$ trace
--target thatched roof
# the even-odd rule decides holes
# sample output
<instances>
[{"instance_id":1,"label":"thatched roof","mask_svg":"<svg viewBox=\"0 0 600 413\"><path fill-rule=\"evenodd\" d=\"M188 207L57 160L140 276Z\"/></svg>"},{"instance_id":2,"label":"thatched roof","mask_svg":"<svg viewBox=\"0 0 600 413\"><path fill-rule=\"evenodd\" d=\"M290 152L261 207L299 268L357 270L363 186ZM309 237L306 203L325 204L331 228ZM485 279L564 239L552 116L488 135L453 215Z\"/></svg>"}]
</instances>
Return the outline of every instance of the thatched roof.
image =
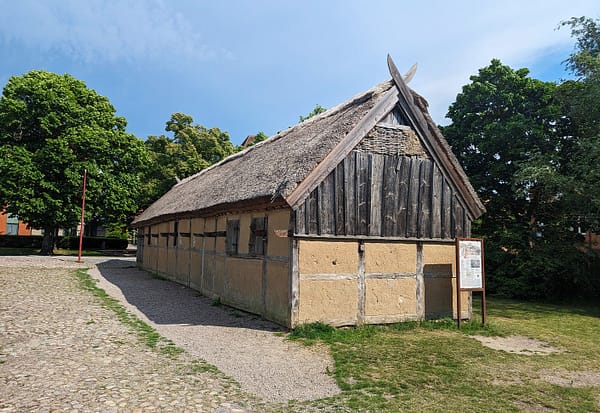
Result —
<instances>
[{"instance_id":1,"label":"thatched roof","mask_svg":"<svg viewBox=\"0 0 600 413\"><path fill-rule=\"evenodd\" d=\"M228 209L242 204L273 203L294 206L311 190L323 174L328 174L329 164L351 151L358 139L362 138L369 130L364 131L365 119L369 118L376 123L385 115L380 113L383 108L398 104L402 94L394 93L398 84L391 80L382 83L325 112L278 133L266 140L237 153L202 171L179 182L134 220L133 225L162 220L174 216L200 215L205 213ZM427 145L442 153L442 160L449 163L445 170L450 170L451 179L457 180L473 216L478 216L485 210L448 145L427 113L425 100L410 90L414 100L407 109L424 113L429 131L421 139L434 140Z\"/></svg>"},{"instance_id":2,"label":"thatched roof","mask_svg":"<svg viewBox=\"0 0 600 413\"><path fill-rule=\"evenodd\" d=\"M134 225L165 215L182 215L218 206L256 199L274 199L288 196L296 187L348 133L360 119L364 117L386 91L393 86L393 81L387 81L327 111L276 134L268 139L231 156L199 173L182 180L135 219Z\"/></svg>"}]
</instances>

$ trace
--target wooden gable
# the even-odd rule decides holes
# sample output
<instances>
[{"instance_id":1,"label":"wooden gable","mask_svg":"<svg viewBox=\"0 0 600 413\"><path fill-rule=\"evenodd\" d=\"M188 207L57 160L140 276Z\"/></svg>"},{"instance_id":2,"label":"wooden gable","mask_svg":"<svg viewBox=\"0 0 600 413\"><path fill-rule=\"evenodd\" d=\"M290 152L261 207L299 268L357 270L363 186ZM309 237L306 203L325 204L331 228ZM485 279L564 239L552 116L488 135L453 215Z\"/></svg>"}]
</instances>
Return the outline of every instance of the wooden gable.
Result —
<instances>
[{"instance_id":1,"label":"wooden gable","mask_svg":"<svg viewBox=\"0 0 600 413\"><path fill-rule=\"evenodd\" d=\"M312 173L299 186L287 199L295 213L295 234L300 235L352 237L361 236L403 239L447 239L469 236L471 221L482 213L484 209L453 155L448 153L449 147L437 147L446 141L431 128L414 102L411 94L389 58L390 69L397 87L392 89Z\"/></svg>"},{"instance_id":2,"label":"wooden gable","mask_svg":"<svg viewBox=\"0 0 600 413\"><path fill-rule=\"evenodd\" d=\"M446 239L468 236L470 232L470 219L454 188L439 167L421 146L411 141L415 134L401 129L394 135L385 137L389 144L385 147L373 143L371 132L364 138L309 195L295 210L295 234L302 235L363 236L405 239Z\"/></svg>"}]
</instances>

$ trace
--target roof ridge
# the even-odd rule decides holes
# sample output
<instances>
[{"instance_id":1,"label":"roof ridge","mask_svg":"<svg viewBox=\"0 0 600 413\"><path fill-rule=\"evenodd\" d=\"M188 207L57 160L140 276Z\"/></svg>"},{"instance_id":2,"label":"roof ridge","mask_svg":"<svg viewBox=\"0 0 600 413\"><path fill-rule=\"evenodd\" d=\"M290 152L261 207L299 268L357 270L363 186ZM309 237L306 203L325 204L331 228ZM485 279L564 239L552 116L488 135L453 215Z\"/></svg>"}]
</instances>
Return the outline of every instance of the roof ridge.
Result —
<instances>
[{"instance_id":1,"label":"roof ridge","mask_svg":"<svg viewBox=\"0 0 600 413\"><path fill-rule=\"evenodd\" d=\"M260 146L268 144L280 139L299 128L308 126L315 122L335 115L358 102L360 102L371 97L375 92L383 92L394 86L393 80L391 79L379 83L367 90L358 93L349 99L319 114L278 132L267 139L233 154L210 166L200 171L195 174L185 178L176 183L173 188L190 181L219 166L243 156Z\"/></svg>"}]
</instances>

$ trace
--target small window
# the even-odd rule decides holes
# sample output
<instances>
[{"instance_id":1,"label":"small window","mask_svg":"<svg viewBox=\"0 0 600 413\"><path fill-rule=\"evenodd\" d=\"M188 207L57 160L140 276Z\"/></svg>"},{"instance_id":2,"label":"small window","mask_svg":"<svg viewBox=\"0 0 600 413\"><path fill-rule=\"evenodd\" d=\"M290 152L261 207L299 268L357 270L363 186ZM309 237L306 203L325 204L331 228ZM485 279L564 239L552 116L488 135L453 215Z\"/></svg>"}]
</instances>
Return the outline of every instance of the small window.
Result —
<instances>
[{"instance_id":1,"label":"small window","mask_svg":"<svg viewBox=\"0 0 600 413\"><path fill-rule=\"evenodd\" d=\"M251 222L250 232L249 247L249 253L252 255L259 255L263 256L266 254L267 238L267 217L261 217L259 218L253 218Z\"/></svg>"},{"instance_id":2,"label":"small window","mask_svg":"<svg viewBox=\"0 0 600 413\"><path fill-rule=\"evenodd\" d=\"M6 234L9 235L18 235L18 216L16 215L11 214L7 216Z\"/></svg>"},{"instance_id":3,"label":"small window","mask_svg":"<svg viewBox=\"0 0 600 413\"><path fill-rule=\"evenodd\" d=\"M226 251L228 255L234 255L238 254L239 234L239 220L227 220L226 243Z\"/></svg>"},{"instance_id":4,"label":"small window","mask_svg":"<svg viewBox=\"0 0 600 413\"><path fill-rule=\"evenodd\" d=\"M147 241L147 245L151 245L152 236L151 227L150 225L148 228Z\"/></svg>"}]
</instances>

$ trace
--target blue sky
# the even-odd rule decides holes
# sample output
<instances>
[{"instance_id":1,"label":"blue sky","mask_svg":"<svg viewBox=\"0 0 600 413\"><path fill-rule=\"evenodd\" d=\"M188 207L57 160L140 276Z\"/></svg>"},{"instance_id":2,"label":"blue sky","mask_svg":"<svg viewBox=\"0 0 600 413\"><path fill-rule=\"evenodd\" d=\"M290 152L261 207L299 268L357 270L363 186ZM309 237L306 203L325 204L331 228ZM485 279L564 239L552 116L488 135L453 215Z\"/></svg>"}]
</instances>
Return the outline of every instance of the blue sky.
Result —
<instances>
[{"instance_id":1,"label":"blue sky","mask_svg":"<svg viewBox=\"0 0 600 413\"><path fill-rule=\"evenodd\" d=\"M410 86L427 99L434 120L443 124L447 109L472 74L496 57L513 67L528 67L536 78L553 81L567 77L561 63L573 49L573 42L567 29L556 30L560 21L575 16L600 17L600 5L597 0L543 1L379 1L375 0L317 1L234 0L228 1L168 0L0 0L0 86L4 86L10 77L35 69L71 74L110 99L118 114L128 119L128 131L141 138L164 133L165 123L173 112L186 112L199 124L228 131L234 143L239 144L247 135L262 131L271 135L298 122L298 116L309 113L316 104L331 107L389 78L385 57L389 52L402 72L415 63L420 66Z\"/></svg>"}]
</instances>

